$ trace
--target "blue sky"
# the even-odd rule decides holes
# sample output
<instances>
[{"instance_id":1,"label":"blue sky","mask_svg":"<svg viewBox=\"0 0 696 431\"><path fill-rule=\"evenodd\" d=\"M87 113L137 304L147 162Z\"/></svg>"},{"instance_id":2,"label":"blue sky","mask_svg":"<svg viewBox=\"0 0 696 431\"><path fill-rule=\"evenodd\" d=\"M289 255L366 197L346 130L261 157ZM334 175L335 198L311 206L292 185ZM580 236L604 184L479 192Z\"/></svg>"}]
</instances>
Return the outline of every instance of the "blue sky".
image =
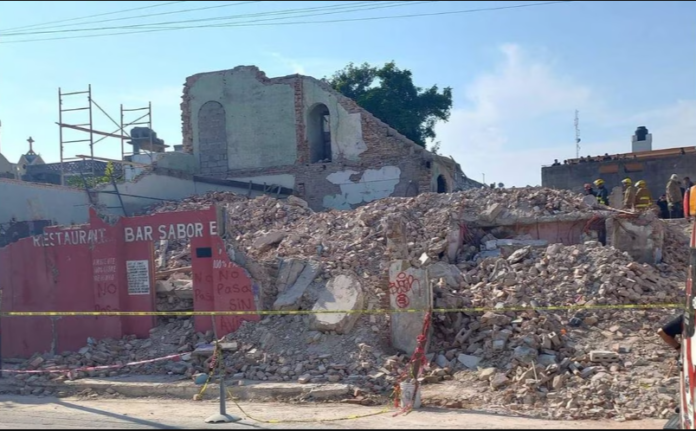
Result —
<instances>
[{"instance_id":1,"label":"blue sky","mask_svg":"<svg viewBox=\"0 0 696 431\"><path fill-rule=\"evenodd\" d=\"M180 99L183 82L190 74L256 64L271 77L297 73L323 77L351 62L380 64L393 59L399 67L412 69L417 85L453 86L454 106L450 122L438 125L438 140L442 142L441 153L453 156L471 178L520 186L540 184L540 165L575 156L573 116L579 109L583 155L630 151L630 137L637 126L646 125L654 135L654 149L696 145L696 2L574 2L528 8L385 20L283 25L279 22L334 20L453 11L532 3L536 2L418 2L405 6L311 17L284 15L286 19L234 27L210 27L208 21L193 23L203 28L101 37L12 43L21 40L95 34L82 32L11 35L7 29L156 4L161 2L104 1L100 2L0 2L0 151L13 163L27 148L26 138L33 136L36 150L48 161L58 160L58 86L65 91L79 91L91 84L95 101L118 121L120 103L129 108L153 104L154 129L169 144L181 143ZM240 2L196 1L122 14L11 31L50 31L165 22L357 3L347 2ZM225 4L218 9L92 24L88 22ZM120 142L109 138L96 146L96 155L115 159L120 155ZM95 128L112 132L116 127L103 115L95 114ZM88 149L73 143L65 155L86 154ZM267 15L227 22L268 19ZM82 122L78 113L65 121ZM124 32L115 28L101 33Z\"/></svg>"}]
</instances>

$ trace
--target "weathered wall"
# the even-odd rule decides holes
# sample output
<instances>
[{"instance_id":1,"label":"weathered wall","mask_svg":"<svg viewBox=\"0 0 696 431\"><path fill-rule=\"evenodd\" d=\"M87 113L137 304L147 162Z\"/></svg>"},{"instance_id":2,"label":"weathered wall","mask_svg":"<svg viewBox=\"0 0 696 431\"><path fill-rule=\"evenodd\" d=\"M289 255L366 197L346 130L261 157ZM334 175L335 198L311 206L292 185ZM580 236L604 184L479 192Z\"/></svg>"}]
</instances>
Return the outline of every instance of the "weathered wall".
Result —
<instances>
[{"instance_id":1,"label":"weathered wall","mask_svg":"<svg viewBox=\"0 0 696 431\"><path fill-rule=\"evenodd\" d=\"M51 220L58 224L68 225L85 223L88 219L88 198L84 190L45 184L32 183L9 179L0 179L0 223L8 223L13 217L18 221L38 220L42 219Z\"/></svg>"},{"instance_id":2,"label":"weathered wall","mask_svg":"<svg viewBox=\"0 0 696 431\"><path fill-rule=\"evenodd\" d=\"M692 180L696 177L696 154L686 154L677 156L658 158L647 160L631 160L609 161L545 167L542 168L542 186L560 189L565 189L582 192L583 184L590 183L598 178L604 179L610 191L614 186L620 186L620 181L627 177L632 179L634 183L639 180L645 180L654 199L665 193L666 184L672 174L676 174L681 178L688 175Z\"/></svg>"},{"instance_id":3,"label":"weathered wall","mask_svg":"<svg viewBox=\"0 0 696 431\"><path fill-rule=\"evenodd\" d=\"M239 67L231 70L195 75L187 79L184 111L184 117L190 118L190 126L184 128L184 150L193 153L201 164L201 173L222 174L225 170L222 161L226 161L229 170L280 166L294 163L296 156L295 97L293 87L284 83L272 82L254 67Z\"/></svg>"},{"instance_id":4,"label":"weathered wall","mask_svg":"<svg viewBox=\"0 0 696 431\"><path fill-rule=\"evenodd\" d=\"M254 66L241 66L231 70L194 75L185 84L182 106L182 126L184 151L194 154L199 162L201 175L260 182L276 182L287 187L292 177L292 188L316 210L329 208L346 209L389 196L414 196L419 193L437 190L437 177L441 174L447 179L447 191L451 191L456 181L456 164L441 161L321 81L298 75L270 79ZM317 144L322 132L317 130L323 109L329 111L331 162L317 156ZM225 173L221 160L226 157L229 170ZM210 123L202 135L201 121Z\"/></svg>"}]
</instances>

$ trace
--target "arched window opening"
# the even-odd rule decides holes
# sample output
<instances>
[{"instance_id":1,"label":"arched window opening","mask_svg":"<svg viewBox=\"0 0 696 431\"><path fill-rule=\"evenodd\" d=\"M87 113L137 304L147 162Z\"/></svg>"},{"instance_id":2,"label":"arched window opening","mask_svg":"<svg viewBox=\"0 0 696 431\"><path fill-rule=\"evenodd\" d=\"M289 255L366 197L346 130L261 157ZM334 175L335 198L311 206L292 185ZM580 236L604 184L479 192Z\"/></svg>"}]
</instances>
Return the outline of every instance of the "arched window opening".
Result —
<instances>
[{"instance_id":1,"label":"arched window opening","mask_svg":"<svg viewBox=\"0 0 696 431\"><path fill-rule=\"evenodd\" d=\"M307 122L307 134L309 145L311 163L328 162L332 162L331 139L331 121L329 109L325 104L318 104L309 111Z\"/></svg>"}]
</instances>

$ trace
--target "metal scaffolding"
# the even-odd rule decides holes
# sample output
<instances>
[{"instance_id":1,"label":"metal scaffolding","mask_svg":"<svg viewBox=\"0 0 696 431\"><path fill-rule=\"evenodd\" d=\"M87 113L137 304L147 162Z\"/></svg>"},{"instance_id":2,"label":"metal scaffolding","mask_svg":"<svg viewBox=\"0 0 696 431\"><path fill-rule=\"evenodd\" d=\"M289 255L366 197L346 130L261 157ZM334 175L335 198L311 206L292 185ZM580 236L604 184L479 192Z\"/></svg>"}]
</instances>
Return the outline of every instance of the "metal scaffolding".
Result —
<instances>
[{"instance_id":1,"label":"metal scaffolding","mask_svg":"<svg viewBox=\"0 0 696 431\"><path fill-rule=\"evenodd\" d=\"M121 159L124 160L128 157L136 154L136 145L133 145L133 150L129 152L124 151L127 138L133 139L124 129L136 126L147 126L152 133L152 109L151 102L149 102L147 107L125 109L122 103L120 106L120 129L124 135L128 135L128 138L123 137L121 139ZM126 122L126 114L132 112L141 112L146 110L146 113L132 121ZM153 137L151 132L149 135L149 144L146 148L139 145L137 148L146 150L148 154L152 152L153 146Z\"/></svg>"},{"instance_id":2,"label":"metal scaffolding","mask_svg":"<svg viewBox=\"0 0 696 431\"><path fill-rule=\"evenodd\" d=\"M121 119L120 124L110 115L94 100L92 92L91 85L89 85L87 91L82 91L63 93L60 87L58 91L59 101L59 122L58 120L60 147L60 163L61 185L65 185L65 162L89 159L95 161L95 145L107 138L116 138L121 140L121 161L126 157L125 144L131 137L125 129L130 126L137 124L145 124L152 130L152 115L151 102L147 108L140 108L133 110L124 110L121 104ZM110 133L94 130L93 120L94 106L115 125L116 130ZM89 143L89 157L65 157L66 145L75 143ZM66 97L86 95L86 106L81 106L74 108L65 108L64 104ZM68 129L88 133L89 139L65 140L64 129ZM131 111L141 111L147 110L146 114L131 123L124 123L124 112ZM87 111L87 118L82 117L74 123L66 120L66 112ZM91 166L92 175L94 175L94 162ZM147 122L138 122L144 118L148 119ZM153 148L151 136L149 148ZM95 140L95 135L101 136Z\"/></svg>"}]
</instances>

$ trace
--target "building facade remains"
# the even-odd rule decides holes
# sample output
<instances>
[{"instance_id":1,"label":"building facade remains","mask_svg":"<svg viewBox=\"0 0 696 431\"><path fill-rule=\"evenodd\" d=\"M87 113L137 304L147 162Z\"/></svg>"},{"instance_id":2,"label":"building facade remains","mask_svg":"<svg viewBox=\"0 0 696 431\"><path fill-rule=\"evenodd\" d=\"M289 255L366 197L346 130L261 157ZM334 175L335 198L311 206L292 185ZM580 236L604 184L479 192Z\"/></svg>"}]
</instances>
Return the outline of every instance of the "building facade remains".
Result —
<instances>
[{"instance_id":1,"label":"building facade remains","mask_svg":"<svg viewBox=\"0 0 696 431\"><path fill-rule=\"evenodd\" d=\"M425 192L448 192L482 185L466 178L458 164L451 159L433 154L396 131L320 80L300 74L270 79L255 66L240 66L230 70L196 74L187 78L184 88L182 113L183 151L194 155L200 175L286 187L307 201L313 209L347 209L388 196L413 196Z\"/></svg>"}]
</instances>

